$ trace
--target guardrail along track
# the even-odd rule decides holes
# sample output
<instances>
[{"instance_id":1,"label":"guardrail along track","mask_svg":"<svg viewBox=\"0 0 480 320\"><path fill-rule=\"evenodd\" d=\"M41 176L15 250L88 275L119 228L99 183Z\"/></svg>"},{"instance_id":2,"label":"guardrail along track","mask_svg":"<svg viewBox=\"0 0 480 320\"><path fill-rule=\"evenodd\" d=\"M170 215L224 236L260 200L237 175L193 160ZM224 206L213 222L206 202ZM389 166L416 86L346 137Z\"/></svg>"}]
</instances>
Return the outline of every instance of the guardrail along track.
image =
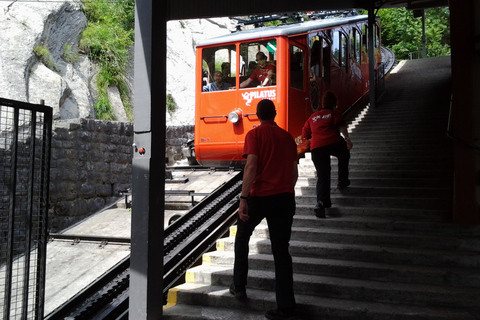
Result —
<instances>
[{"instance_id":1,"label":"guardrail along track","mask_svg":"<svg viewBox=\"0 0 480 320\"><path fill-rule=\"evenodd\" d=\"M169 290L200 257L213 246L218 238L222 237L236 221L236 212L238 208L238 199L241 189L243 172L238 172L227 182L218 188L184 215L165 229L164 234L164 276L163 280L164 286L163 291L165 299ZM128 319L128 298L130 257L128 257L119 263L98 280L93 283L46 317L45 320L64 319Z\"/></svg>"}]
</instances>

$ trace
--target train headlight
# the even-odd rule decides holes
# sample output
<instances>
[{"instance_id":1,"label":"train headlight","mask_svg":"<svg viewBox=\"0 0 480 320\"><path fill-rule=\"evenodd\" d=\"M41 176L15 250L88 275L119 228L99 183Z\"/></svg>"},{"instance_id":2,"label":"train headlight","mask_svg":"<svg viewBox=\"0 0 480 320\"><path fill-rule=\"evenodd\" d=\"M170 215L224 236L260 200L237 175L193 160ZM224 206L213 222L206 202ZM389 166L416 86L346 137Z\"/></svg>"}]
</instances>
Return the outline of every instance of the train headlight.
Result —
<instances>
[{"instance_id":1,"label":"train headlight","mask_svg":"<svg viewBox=\"0 0 480 320\"><path fill-rule=\"evenodd\" d=\"M229 113L228 118L231 122L235 124L236 123L240 121L238 120L241 120L243 116L243 113L241 109L236 109Z\"/></svg>"}]
</instances>

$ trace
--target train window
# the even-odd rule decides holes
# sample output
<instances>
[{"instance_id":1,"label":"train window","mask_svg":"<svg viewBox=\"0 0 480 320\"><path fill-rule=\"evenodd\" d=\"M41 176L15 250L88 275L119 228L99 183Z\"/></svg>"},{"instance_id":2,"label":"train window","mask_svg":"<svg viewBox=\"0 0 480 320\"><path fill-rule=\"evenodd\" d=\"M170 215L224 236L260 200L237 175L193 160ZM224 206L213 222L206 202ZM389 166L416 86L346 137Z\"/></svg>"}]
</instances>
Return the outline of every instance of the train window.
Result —
<instances>
[{"instance_id":1,"label":"train window","mask_svg":"<svg viewBox=\"0 0 480 320\"><path fill-rule=\"evenodd\" d=\"M340 65L340 60L341 56L340 49L340 37L341 33L339 32L334 32L333 35L333 42L332 46L333 58L335 62L339 65Z\"/></svg>"},{"instance_id":2,"label":"train window","mask_svg":"<svg viewBox=\"0 0 480 320\"><path fill-rule=\"evenodd\" d=\"M290 86L298 89L303 90L304 86L303 80L304 70L304 51L300 48L294 45L291 45L290 50Z\"/></svg>"},{"instance_id":3,"label":"train window","mask_svg":"<svg viewBox=\"0 0 480 320\"><path fill-rule=\"evenodd\" d=\"M240 74L240 88L247 88L251 87L276 85L276 72L277 46L275 38L270 40L250 42L240 44L240 59L245 67L244 70Z\"/></svg>"},{"instance_id":4,"label":"train window","mask_svg":"<svg viewBox=\"0 0 480 320\"><path fill-rule=\"evenodd\" d=\"M361 35L359 31L358 30L354 30L355 40L355 56L358 63L361 64Z\"/></svg>"},{"instance_id":5,"label":"train window","mask_svg":"<svg viewBox=\"0 0 480 320\"><path fill-rule=\"evenodd\" d=\"M322 56L323 38L319 37L320 36L317 36L313 37L310 43L310 73L311 73L310 77L314 77L317 78L321 76L321 73L323 77L323 73L322 66L321 64Z\"/></svg>"},{"instance_id":6,"label":"train window","mask_svg":"<svg viewBox=\"0 0 480 320\"><path fill-rule=\"evenodd\" d=\"M341 68L345 73L347 70L347 39L345 35L339 31L336 32L334 32L333 37L333 43L332 47L333 51L333 56L334 60Z\"/></svg>"},{"instance_id":7,"label":"train window","mask_svg":"<svg viewBox=\"0 0 480 320\"><path fill-rule=\"evenodd\" d=\"M330 83L331 63L331 47L328 43L328 42L324 40L323 43L322 55L323 63L323 70L322 77L326 83Z\"/></svg>"},{"instance_id":8,"label":"train window","mask_svg":"<svg viewBox=\"0 0 480 320\"><path fill-rule=\"evenodd\" d=\"M218 91L227 89L230 87L235 86L236 80L236 50L235 45L229 45L227 46L222 46L203 49L202 54L202 87L204 92Z\"/></svg>"},{"instance_id":9,"label":"train window","mask_svg":"<svg viewBox=\"0 0 480 320\"><path fill-rule=\"evenodd\" d=\"M346 35L342 33L340 33L341 45L341 60L340 58L341 63L341 67L344 72L347 72L347 68L348 48L348 40Z\"/></svg>"},{"instance_id":10,"label":"train window","mask_svg":"<svg viewBox=\"0 0 480 320\"><path fill-rule=\"evenodd\" d=\"M363 28L363 33L362 52L362 58L361 62L364 64L368 64L368 30L367 25L364 25Z\"/></svg>"},{"instance_id":11,"label":"train window","mask_svg":"<svg viewBox=\"0 0 480 320\"><path fill-rule=\"evenodd\" d=\"M349 47L350 57L355 60L356 59L355 40L355 29L352 28L350 31L349 36Z\"/></svg>"}]
</instances>

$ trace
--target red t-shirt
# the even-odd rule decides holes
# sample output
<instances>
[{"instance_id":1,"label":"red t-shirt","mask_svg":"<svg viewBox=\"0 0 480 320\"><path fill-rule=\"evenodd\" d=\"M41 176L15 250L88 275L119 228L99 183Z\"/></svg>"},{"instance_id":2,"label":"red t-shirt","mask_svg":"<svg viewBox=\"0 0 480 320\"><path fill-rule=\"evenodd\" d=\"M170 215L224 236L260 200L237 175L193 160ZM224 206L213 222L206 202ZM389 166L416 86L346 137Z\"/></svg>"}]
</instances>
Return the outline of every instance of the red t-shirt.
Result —
<instances>
[{"instance_id":1,"label":"red t-shirt","mask_svg":"<svg viewBox=\"0 0 480 320\"><path fill-rule=\"evenodd\" d=\"M329 109L321 109L311 115L304 125L302 132L302 137L305 139L310 139L310 149L312 150L316 148L332 144L338 142L342 139L338 130L338 126L347 124L341 115L334 111Z\"/></svg>"},{"instance_id":2,"label":"red t-shirt","mask_svg":"<svg viewBox=\"0 0 480 320\"><path fill-rule=\"evenodd\" d=\"M250 154L254 154L258 156L257 171L250 193L251 196L266 196L283 193L294 193L295 186L292 169L293 163L297 161L296 143L290 133L281 128L273 121L264 121L261 125L248 132L245 138L245 142L243 156L245 159Z\"/></svg>"},{"instance_id":3,"label":"red t-shirt","mask_svg":"<svg viewBox=\"0 0 480 320\"><path fill-rule=\"evenodd\" d=\"M271 64L267 63L263 69L259 68L260 67L255 68L249 78L253 80L257 80L262 84L265 79L268 75L268 72L271 71L274 73L275 73L275 66Z\"/></svg>"}]
</instances>

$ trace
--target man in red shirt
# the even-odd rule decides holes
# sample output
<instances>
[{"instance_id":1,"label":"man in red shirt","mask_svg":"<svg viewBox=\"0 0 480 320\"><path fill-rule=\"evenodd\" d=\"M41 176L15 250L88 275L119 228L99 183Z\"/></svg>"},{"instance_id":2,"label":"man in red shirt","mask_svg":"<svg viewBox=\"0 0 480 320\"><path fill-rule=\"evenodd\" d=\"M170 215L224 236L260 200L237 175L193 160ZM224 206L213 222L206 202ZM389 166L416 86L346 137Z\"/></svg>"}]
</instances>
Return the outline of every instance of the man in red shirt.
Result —
<instances>
[{"instance_id":1,"label":"man in red shirt","mask_svg":"<svg viewBox=\"0 0 480 320\"><path fill-rule=\"evenodd\" d=\"M244 170L243 182L239 208L235 246L234 281L230 288L230 292L238 299L246 299L246 290L248 267L249 240L254 229L265 217L267 221L275 267L275 281L277 309L267 311L266 315L267 319L289 319L295 316L296 305L294 296L292 259L288 251L295 206L295 199L294 188L298 177L296 144L292 136L273 121L276 115L275 104L271 101L266 99L259 102L257 106L257 115L260 120L261 125L248 132L246 136L243 155L247 160Z\"/></svg>"},{"instance_id":2,"label":"man in red shirt","mask_svg":"<svg viewBox=\"0 0 480 320\"><path fill-rule=\"evenodd\" d=\"M240 88L249 87L256 79L261 87L275 84L274 83L276 69L274 64L267 62L267 57L264 53L260 51L256 55L257 66L252 73L249 78L244 81L240 84Z\"/></svg>"},{"instance_id":3,"label":"man in red shirt","mask_svg":"<svg viewBox=\"0 0 480 320\"><path fill-rule=\"evenodd\" d=\"M322 98L322 108L311 115L304 125L302 132L302 138L306 139L310 139L310 150L317 174L316 190L317 194L317 204L314 210L318 218L325 218L325 208L331 207L330 188L331 171L330 162L330 156L332 155L338 158L338 182L337 187L341 189L346 187L350 184L348 168L350 156L349 150L354 146L349 137L346 123L342 116L334 111L337 105L337 100L335 94L330 91L326 91ZM345 137L341 137L340 133Z\"/></svg>"}]
</instances>

